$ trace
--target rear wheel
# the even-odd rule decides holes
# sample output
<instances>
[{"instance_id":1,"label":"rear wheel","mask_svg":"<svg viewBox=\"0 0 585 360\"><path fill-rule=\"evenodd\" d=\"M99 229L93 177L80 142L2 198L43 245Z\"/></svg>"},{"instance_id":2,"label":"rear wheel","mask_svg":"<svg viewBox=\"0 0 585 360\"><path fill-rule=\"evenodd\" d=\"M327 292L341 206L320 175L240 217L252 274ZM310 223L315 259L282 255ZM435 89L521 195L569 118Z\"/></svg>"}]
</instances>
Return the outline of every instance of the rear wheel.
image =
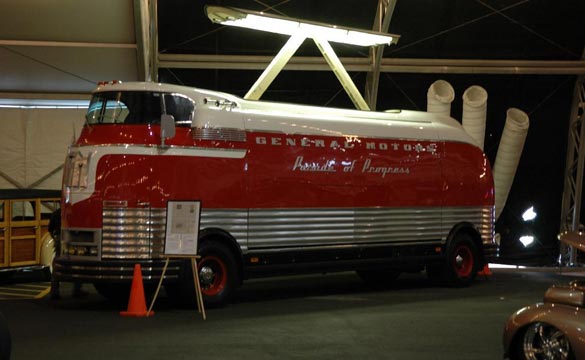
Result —
<instances>
[{"instance_id":1,"label":"rear wheel","mask_svg":"<svg viewBox=\"0 0 585 360\"><path fill-rule=\"evenodd\" d=\"M537 360L551 359L562 360L569 360L574 358L570 344L567 338L563 332L557 328L549 324L541 322L537 322L529 325L522 333L515 345L515 349L511 358L514 360L518 359Z\"/></svg>"},{"instance_id":2,"label":"rear wheel","mask_svg":"<svg viewBox=\"0 0 585 360\"><path fill-rule=\"evenodd\" d=\"M427 275L433 280L438 281L446 285L451 286L461 287L470 285L474 280L480 268L480 260L479 251L471 236L465 233L458 233L453 239L449 245L447 251L446 264L438 264L427 267Z\"/></svg>"}]
</instances>

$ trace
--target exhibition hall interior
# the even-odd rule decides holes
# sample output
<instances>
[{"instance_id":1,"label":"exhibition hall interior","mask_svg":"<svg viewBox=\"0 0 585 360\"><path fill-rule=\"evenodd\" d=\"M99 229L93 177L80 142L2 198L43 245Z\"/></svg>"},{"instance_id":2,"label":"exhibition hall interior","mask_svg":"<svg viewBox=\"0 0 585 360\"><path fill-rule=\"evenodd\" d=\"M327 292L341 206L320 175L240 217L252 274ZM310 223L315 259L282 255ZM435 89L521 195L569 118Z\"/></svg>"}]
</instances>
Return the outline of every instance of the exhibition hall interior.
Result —
<instances>
[{"instance_id":1,"label":"exhibition hall interior","mask_svg":"<svg viewBox=\"0 0 585 360\"><path fill-rule=\"evenodd\" d=\"M41 358L60 359L216 358L221 359L373 358L378 359L585 359L585 342L580 334L585 322L585 238L583 194L585 155L585 2L578 0L334 0L105 0L97 2L66 0L0 1L0 360Z\"/></svg>"}]
</instances>

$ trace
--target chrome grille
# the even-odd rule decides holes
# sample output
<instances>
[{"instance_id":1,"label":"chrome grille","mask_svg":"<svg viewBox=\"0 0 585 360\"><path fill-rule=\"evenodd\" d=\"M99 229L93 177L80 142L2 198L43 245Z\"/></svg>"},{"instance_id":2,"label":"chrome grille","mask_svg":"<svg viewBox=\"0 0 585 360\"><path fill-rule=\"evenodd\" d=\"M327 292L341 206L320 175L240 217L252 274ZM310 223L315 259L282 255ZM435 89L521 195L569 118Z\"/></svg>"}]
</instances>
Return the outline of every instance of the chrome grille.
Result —
<instances>
[{"instance_id":1,"label":"chrome grille","mask_svg":"<svg viewBox=\"0 0 585 360\"><path fill-rule=\"evenodd\" d=\"M130 208L104 208L103 213L102 245L101 250L102 259L143 259L158 258L162 257L164 246L166 214L166 209Z\"/></svg>"},{"instance_id":2,"label":"chrome grille","mask_svg":"<svg viewBox=\"0 0 585 360\"><path fill-rule=\"evenodd\" d=\"M218 140L222 141L245 142L246 140L246 133L243 129L227 128L194 128L192 134L194 140Z\"/></svg>"}]
</instances>

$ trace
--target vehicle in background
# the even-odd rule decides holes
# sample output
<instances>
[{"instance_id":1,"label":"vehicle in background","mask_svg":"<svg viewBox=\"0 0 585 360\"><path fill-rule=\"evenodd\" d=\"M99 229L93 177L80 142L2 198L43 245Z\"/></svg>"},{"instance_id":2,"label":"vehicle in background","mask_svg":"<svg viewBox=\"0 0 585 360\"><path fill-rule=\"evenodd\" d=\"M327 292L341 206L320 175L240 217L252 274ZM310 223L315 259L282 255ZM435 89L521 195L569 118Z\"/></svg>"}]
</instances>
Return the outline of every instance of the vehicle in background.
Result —
<instances>
[{"instance_id":1,"label":"vehicle in background","mask_svg":"<svg viewBox=\"0 0 585 360\"><path fill-rule=\"evenodd\" d=\"M49 275L52 261L55 253L53 240L48 231L49 221L53 212L60 207L60 190L10 189L0 191L0 278L8 278L16 271L41 270Z\"/></svg>"},{"instance_id":2,"label":"vehicle in background","mask_svg":"<svg viewBox=\"0 0 585 360\"><path fill-rule=\"evenodd\" d=\"M453 286L469 285L486 262L498 254L494 236L494 186L489 163L483 152L457 121L445 115L403 110L381 112L350 110L246 100L225 93L166 84L114 82L100 85L94 92L80 137L70 146L64 173L60 256L54 260L54 274L58 280L93 283L100 294L112 298L129 289L135 263L141 264L145 285L156 284L163 269L167 208L170 201L200 201L199 270L204 300L208 305L223 304L237 286L247 278L307 272L356 271L362 278L380 285L389 282L401 272L427 270L430 276ZM165 278L166 292L179 299L191 297L193 284L189 261L171 259Z\"/></svg>"},{"instance_id":3,"label":"vehicle in background","mask_svg":"<svg viewBox=\"0 0 585 360\"><path fill-rule=\"evenodd\" d=\"M544 302L524 307L514 313L508 320L505 326L503 340L505 357L514 360L524 359L531 360L566 360L585 359L585 338L583 334L585 327L585 280L572 281L569 285L556 285L549 288L545 293ZM581 230L577 232L568 232L561 234L559 238L561 242L582 250L585 243L585 236Z\"/></svg>"},{"instance_id":4,"label":"vehicle in background","mask_svg":"<svg viewBox=\"0 0 585 360\"><path fill-rule=\"evenodd\" d=\"M513 360L521 359L536 360L553 360L585 359L585 338L582 333L585 328L585 281L573 281L569 285L549 287L544 296L544 302L522 308L512 315L505 326L504 335L504 342L505 356Z\"/></svg>"}]
</instances>

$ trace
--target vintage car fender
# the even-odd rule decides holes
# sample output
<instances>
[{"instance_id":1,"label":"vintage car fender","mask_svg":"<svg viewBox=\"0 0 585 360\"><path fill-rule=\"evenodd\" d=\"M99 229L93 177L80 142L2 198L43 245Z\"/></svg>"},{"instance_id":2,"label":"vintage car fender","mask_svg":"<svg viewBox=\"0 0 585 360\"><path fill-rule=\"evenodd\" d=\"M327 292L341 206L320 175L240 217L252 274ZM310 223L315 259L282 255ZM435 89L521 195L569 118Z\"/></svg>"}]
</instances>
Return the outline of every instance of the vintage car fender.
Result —
<instances>
[{"instance_id":1,"label":"vintage car fender","mask_svg":"<svg viewBox=\"0 0 585 360\"><path fill-rule=\"evenodd\" d=\"M55 241L48 232L41 238L40 257L40 265L41 265L50 269L52 274L52 263L55 256Z\"/></svg>"},{"instance_id":2,"label":"vintage car fender","mask_svg":"<svg viewBox=\"0 0 585 360\"><path fill-rule=\"evenodd\" d=\"M511 348L516 337L527 325L537 322L544 322L554 326L565 333L570 343L576 359L585 359L585 310L576 306L572 306L552 303L538 303L538 304L527 306L515 312L508 320L505 326L504 333L504 349L506 358L510 354Z\"/></svg>"}]
</instances>

